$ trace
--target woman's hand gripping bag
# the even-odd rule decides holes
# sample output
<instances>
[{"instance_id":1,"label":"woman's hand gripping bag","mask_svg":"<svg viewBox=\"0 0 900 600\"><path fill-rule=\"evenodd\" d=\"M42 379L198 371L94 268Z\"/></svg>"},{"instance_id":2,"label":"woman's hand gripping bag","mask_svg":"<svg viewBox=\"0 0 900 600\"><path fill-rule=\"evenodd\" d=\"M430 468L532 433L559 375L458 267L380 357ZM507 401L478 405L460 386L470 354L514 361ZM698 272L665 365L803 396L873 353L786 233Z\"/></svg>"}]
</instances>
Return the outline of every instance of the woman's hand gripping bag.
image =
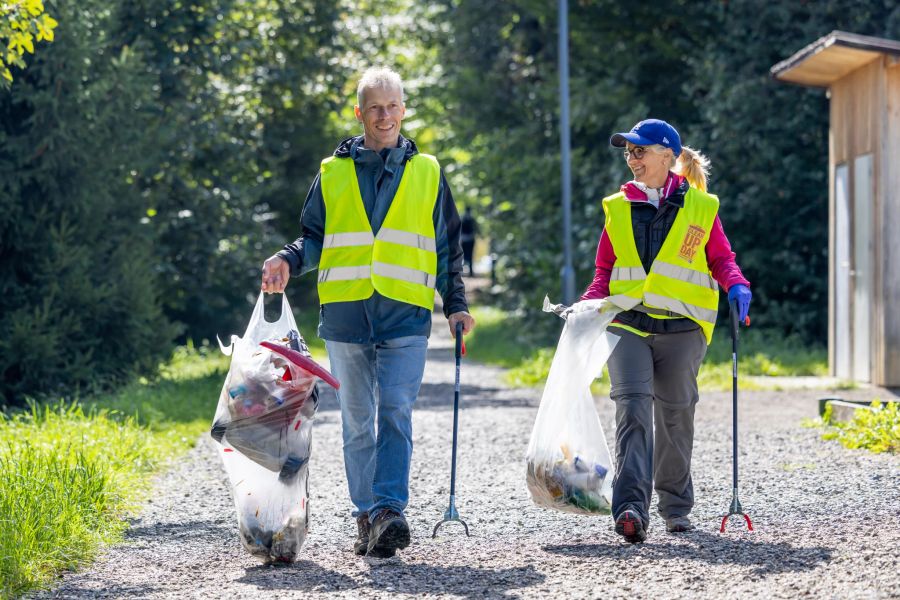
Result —
<instances>
[{"instance_id":1,"label":"woman's hand gripping bag","mask_svg":"<svg viewBox=\"0 0 900 600\"><path fill-rule=\"evenodd\" d=\"M569 312L553 359L526 454L526 483L536 505L579 514L609 514L611 504L613 467L608 447L590 389L591 384L601 373L619 338L606 330L619 309L607 303L600 303L595 311Z\"/></svg>"},{"instance_id":2,"label":"woman's hand gripping bag","mask_svg":"<svg viewBox=\"0 0 900 600\"><path fill-rule=\"evenodd\" d=\"M297 557L309 528L308 465L310 456L312 425L318 402L317 380L321 378L336 388L338 383L328 372L312 360L294 319L287 298L283 295L281 317L275 322L266 321L264 315L264 294L260 295L243 338L232 336L231 346L222 346L223 353L232 355L231 365L221 392L211 432L212 437L218 442L221 456L231 484L242 544L252 554L265 562L291 562Z\"/></svg>"}]
</instances>

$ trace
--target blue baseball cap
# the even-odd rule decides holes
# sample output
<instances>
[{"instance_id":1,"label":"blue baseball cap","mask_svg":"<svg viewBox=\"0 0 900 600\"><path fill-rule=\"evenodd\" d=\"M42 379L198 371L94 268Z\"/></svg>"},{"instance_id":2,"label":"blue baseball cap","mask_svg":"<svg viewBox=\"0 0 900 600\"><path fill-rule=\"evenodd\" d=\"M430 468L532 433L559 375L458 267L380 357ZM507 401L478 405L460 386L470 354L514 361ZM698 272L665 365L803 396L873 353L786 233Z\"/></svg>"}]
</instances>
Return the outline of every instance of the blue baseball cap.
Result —
<instances>
[{"instance_id":1,"label":"blue baseball cap","mask_svg":"<svg viewBox=\"0 0 900 600\"><path fill-rule=\"evenodd\" d=\"M611 136L610 143L613 147L625 147L627 142L640 146L647 146L655 144L671 149L676 157L680 155L682 148L680 137L676 129L666 122L658 119L647 119L637 123L628 133L617 133Z\"/></svg>"}]
</instances>

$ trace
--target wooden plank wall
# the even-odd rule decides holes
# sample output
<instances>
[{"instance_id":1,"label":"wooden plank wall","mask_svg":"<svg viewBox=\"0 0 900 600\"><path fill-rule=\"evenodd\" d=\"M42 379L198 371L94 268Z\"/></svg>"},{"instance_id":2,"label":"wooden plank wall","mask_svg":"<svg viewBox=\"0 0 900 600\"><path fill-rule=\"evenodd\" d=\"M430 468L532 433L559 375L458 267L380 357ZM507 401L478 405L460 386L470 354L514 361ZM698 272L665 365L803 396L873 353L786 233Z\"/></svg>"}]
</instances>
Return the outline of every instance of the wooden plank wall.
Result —
<instances>
[{"instance_id":1,"label":"wooden plank wall","mask_svg":"<svg viewBox=\"0 0 900 600\"><path fill-rule=\"evenodd\" d=\"M882 147L883 155L881 165L884 175L882 180L884 189L881 233L883 237L883 295L885 307L883 345L883 377L879 383L886 386L900 386L900 59L886 58L885 78L886 96L885 108L886 124Z\"/></svg>"},{"instance_id":2,"label":"wooden plank wall","mask_svg":"<svg viewBox=\"0 0 900 600\"><path fill-rule=\"evenodd\" d=\"M873 361L872 381L877 382L883 372L883 342L881 333L884 314L882 271L878 266L884 264L881 251L882 231L880 225L883 187L878 180L885 169L882 163L882 131L885 126L885 77L884 60L875 60L837 81L830 87L829 192L829 315L829 357L831 372L835 373L835 343L850 344L853 337L851 316L851 340L836 340L834 318L835 302L834 298L835 262L835 199L834 195L835 167L840 164L848 164L850 173L849 190L854 190L853 160L860 155L874 153L875 206L873 212L876 225L873 234L875 271L874 276L875 298L871 299L870 308L872 315L873 330L870 335L872 346L871 356ZM851 219L850 232L852 232L853 204L856 200L851 198ZM852 288L849 308L853 315Z\"/></svg>"}]
</instances>

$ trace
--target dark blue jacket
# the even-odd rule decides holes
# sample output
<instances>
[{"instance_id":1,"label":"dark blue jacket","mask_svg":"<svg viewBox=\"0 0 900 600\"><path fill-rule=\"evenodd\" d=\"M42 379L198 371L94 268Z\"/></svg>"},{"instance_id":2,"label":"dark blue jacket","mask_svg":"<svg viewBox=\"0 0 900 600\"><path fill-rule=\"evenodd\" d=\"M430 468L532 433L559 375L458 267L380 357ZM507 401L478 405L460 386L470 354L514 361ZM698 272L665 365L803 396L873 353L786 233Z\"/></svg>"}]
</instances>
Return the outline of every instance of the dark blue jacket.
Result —
<instances>
[{"instance_id":1,"label":"dark blue jacket","mask_svg":"<svg viewBox=\"0 0 900 600\"><path fill-rule=\"evenodd\" d=\"M376 291L369 299L358 301L329 303L320 307L319 338L350 343L377 343L394 338L413 335L430 336L432 311L384 297ZM398 147L375 152L362 146L362 135L344 140L334 152L334 157L353 158L363 203L374 234L378 234L400 182L406 162L418 152L414 142L400 136ZM455 312L468 310L462 276L463 257L460 242L460 219L448 184L442 172L433 215L436 235L437 257L437 272L436 289L442 297L445 317ZM290 263L292 276L296 277L316 269L321 255L326 215L319 174L308 192L301 217L301 236L286 246L277 254Z\"/></svg>"}]
</instances>

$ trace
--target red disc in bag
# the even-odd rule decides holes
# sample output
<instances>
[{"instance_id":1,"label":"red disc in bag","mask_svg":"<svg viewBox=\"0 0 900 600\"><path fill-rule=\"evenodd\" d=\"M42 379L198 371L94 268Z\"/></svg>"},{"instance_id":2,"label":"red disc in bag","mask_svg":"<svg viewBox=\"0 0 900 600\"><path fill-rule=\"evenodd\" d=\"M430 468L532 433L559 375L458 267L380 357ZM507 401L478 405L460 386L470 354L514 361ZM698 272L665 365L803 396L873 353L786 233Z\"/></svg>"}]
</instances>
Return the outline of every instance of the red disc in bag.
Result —
<instances>
[{"instance_id":1,"label":"red disc in bag","mask_svg":"<svg viewBox=\"0 0 900 600\"><path fill-rule=\"evenodd\" d=\"M260 345L272 351L285 357L291 362L302 369L320 378L334 388L339 389L340 385L339 381L327 370L311 359L297 351L268 341L263 341Z\"/></svg>"}]
</instances>

